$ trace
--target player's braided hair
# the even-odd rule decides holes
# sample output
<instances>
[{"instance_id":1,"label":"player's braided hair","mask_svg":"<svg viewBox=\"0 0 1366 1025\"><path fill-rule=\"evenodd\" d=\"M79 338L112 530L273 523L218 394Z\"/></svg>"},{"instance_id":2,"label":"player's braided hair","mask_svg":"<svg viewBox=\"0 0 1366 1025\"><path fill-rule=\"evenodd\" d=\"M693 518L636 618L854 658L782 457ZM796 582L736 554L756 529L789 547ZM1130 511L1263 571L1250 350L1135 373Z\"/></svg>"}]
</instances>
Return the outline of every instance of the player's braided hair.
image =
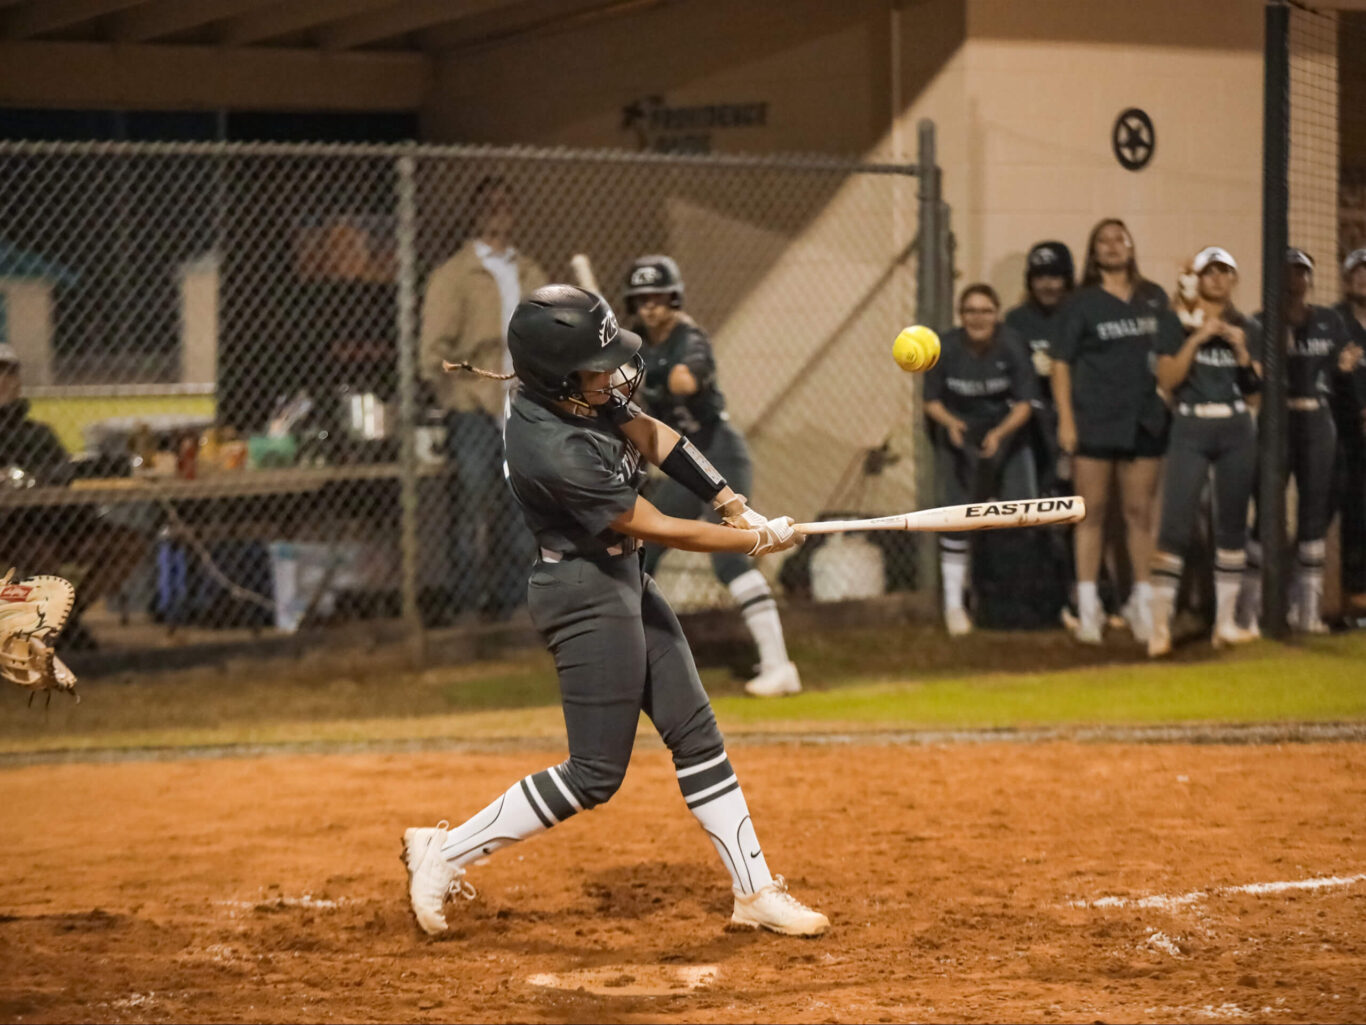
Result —
<instances>
[{"instance_id":1,"label":"player's braided hair","mask_svg":"<svg viewBox=\"0 0 1366 1025\"><path fill-rule=\"evenodd\" d=\"M518 376L514 372L504 373L498 373L475 366L467 361L452 362L443 360L442 365L445 372L465 371L486 378L502 381L512 380Z\"/></svg>"}]
</instances>

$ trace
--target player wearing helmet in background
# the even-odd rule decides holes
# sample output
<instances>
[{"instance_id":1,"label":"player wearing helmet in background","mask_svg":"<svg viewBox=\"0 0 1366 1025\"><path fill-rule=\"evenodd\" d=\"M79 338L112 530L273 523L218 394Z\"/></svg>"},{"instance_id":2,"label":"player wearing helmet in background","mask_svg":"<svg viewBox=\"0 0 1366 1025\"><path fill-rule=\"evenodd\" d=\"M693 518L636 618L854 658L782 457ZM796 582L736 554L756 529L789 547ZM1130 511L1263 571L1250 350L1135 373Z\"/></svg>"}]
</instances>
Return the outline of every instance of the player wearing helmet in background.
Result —
<instances>
[{"instance_id":1,"label":"player wearing helmet in background","mask_svg":"<svg viewBox=\"0 0 1366 1025\"><path fill-rule=\"evenodd\" d=\"M786 516L770 522L750 509L691 443L629 401L640 376L640 336L621 329L605 300L575 286L550 284L518 304L507 333L514 372L520 383L511 396L504 438L507 479L540 551L527 587L530 615L556 661L570 756L560 764L525 777L458 827L407 829L402 843L411 903L419 925L431 935L445 931L444 900L454 890L473 895L464 879L466 865L507 845L528 838L611 798L626 773L641 711L648 715L671 752L684 800L713 842L731 878L734 901L732 923L796 935L816 935L828 928L828 919L791 898L782 877L771 876L710 705L676 616L642 565L638 545L647 542L697 551L756 556L792 547L801 540ZM650 461L722 512L725 525L666 516L640 495L642 458Z\"/></svg>"},{"instance_id":2,"label":"player wearing helmet in background","mask_svg":"<svg viewBox=\"0 0 1366 1025\"><path fill-rule=\"evenodd\" d=\"M710 339L684 310L684 283L675 260L665 255L647 255L635 261L626 279L625 300L645 341L642 351L645 367L642 404L648 412L694 443L741 495L748 494L752 484L752 465L744 438L730 421L717 380L717 370ZM757 696L777 696L795 693L802 689L797 668L788 656L777 606L766 578L742 556L721 551L712 555L713 572L731 593L756 644L760 659L758 674L745 685L748 693ZM688 519L712 513L699 498L677 482L667 478L649 495L655 506L667 515ZM647 545L645 570L653 575L666 549L662 545Z\"/></svg>"},{"instance_id":3,"label":"player wearing helmet in background","mask_svg":"<svg viewBox=\"0 0 1366 1025\"><path fill-rule=\"evenodd\" d=\"M1327 530L1332 516L1332 492L1337 439L1330 401L1336 389L1347 385L1363 351L1351 341L1346 325L1335 310L1306 301L1313 283L1314 260L1306 251L1291 246L1286 254L1284 311L1286 335L1278 341L1263 336L1255 358L1262 362L1266 348L1275 343L1283 346L1287 387L1287 471L1295 480L1298 498L1296 522L1296 576L1290 602L1289 623L1293 629L1316 634L1328 631L1321 617ZM1258 507L1257 524L1247 548L1247 566L1239 599L1239 622L1250 626L1261 614L1261 582L1260 511Z\"/></svg>"}]
</instances>

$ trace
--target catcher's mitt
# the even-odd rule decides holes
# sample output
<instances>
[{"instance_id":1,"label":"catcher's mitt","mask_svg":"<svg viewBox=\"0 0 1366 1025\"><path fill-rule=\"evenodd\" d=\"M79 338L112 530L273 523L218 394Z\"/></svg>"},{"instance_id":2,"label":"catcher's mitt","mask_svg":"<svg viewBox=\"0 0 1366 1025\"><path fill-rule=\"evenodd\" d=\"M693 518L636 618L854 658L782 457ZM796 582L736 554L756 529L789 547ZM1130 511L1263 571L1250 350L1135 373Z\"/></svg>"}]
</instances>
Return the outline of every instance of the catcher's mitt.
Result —
<instances>
[{"instance_id":1,"label":"catcher's mitt","mask_svg":"<svg viewBox=\"0 0 1366 1025\"><path fill-rule=\"evenodd\" d=\"M75 590L69 581L57 576L38 576L15 582L12 568L0 581L0 676L32 692L56 690L75 694L76 677L52 650L51 642L63 627L72 609Z\"/></svg>"}]
</instances>

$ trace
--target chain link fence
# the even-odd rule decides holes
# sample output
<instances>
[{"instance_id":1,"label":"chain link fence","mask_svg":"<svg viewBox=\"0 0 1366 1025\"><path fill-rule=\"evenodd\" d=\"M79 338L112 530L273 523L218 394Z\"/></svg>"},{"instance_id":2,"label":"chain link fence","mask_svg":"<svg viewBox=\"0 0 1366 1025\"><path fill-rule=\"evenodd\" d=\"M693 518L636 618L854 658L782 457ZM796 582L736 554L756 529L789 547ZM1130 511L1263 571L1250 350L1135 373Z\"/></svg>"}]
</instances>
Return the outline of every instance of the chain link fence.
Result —
<instances>
[{"instance_id":1,"label":"chain link fence","mask_svg":"<svg viewBox=\"0 0 1366 1025\"><path fill-rule=\"evenodd\" d=\"M498 192L523 279L574 280L570 258L585 253L602 291L620 312L626 268L643 253L672 254L684 272L688 312L711 334L731 421L746 435L755 467L752 502L772 515L877 514L915 508L919 425L913 379L894 370L887 350L899 327L916 319L944 326L930 294L916 308L916 280L951 281L938 177L919 168L828 160L419 146L0 143L0 336L21 368L0 396L0 559L30 572L62 572L80 581L81 614L67 642L135 650L364 621L398 622L409 632L518 614L531 545L502 488L497 416L453 407L448 387L431 368L431 312L452 281L465 326L477 318L467 286L477 220ZM913 540L892 534L866 541L873 559L822 559L819 544L765 567L789 597L828 599L915 587L918 561ZM728 603L705 558L677 552L663 562L659 580L681 611ZM917 233L923 209L932 211L933 233Z\"/></svg>"},{"instance_id":2,"label":"chain link fence","mask_svg":"<svg viewBox=\"0 0 1366 1025\"><path fill-rule=\"evenodd\" d=\"M1366 16L1361 12L1322 9L1306 3L1278 0L1267 4L1267 76L1263 303L1269 337L1288 332L1284 246L1304 249L1316 262L1307 301L1315 306L1334 307L1348 338L1366 348L1366 152ZM1340 365L1331 368L1332 439L1334 463L1330 500L1333 519L1325 561L1325 610L1347 623L1366 618L1366 426L1361 408L1366 391L1366 361L1349 373ZM1293 482L1295 501L1287 501L1286 359L1281 348L1268 348L1261 418L1262 436L1277 443L1263 445L1261 501L1266 605L1263 621L1273 633L1283 633L1291 563L1306 556L1293 552L1299 480Z\"/></svg>"}]
</instances>

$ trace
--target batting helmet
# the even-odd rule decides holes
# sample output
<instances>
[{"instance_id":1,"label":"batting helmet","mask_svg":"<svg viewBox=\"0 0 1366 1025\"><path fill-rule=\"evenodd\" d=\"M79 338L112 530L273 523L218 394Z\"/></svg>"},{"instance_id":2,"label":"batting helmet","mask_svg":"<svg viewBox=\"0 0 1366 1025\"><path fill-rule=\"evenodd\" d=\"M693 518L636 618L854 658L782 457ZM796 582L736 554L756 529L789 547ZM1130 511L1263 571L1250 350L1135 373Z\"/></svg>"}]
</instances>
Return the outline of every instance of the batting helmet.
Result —
<instances>
[{"instance_id":1,"label":"batting helmet","mask_svg":"<svg viewBox=\"0 0 1366 1025\"><path fill-rule=\"evenodd\" d=\"M508 344L514 371L529 395L543 400L556 401L584 397L574 372L611 372L629 362L640 361L641 336L619 327L615 314L604 299L581 288L566 284L551 284L538 289L517 305L508 326Z\"/></svg>"},{"instance_id":2,"label":"batting helmet","mask_svg":"<svg viewBox=\"0 0 1366 1025\"><path fill-rule=\"evenodd\" d=\"M1064 243L1056 241L1045 241L1037 244L1031 248L1027 257L1025 274L1027 283L1037 276L1057 276L1065 279L1070 290L1076 277L1071 251Z\"/></svg>"},{"instance_id":3,"label":"batting helmet","mask_svg":"<svg viewBox=\"0 0 1366 1025\"><path fill-rule=\"evenodd\" d=\"M664 255L648 255L635 260L627 277L627 286L624 293L629 311L634 312L637 297L649 294L669 294L672 308L681 308L683 304L684 284L678 265L671 257Z\"/></svg>"}]
</instances>

